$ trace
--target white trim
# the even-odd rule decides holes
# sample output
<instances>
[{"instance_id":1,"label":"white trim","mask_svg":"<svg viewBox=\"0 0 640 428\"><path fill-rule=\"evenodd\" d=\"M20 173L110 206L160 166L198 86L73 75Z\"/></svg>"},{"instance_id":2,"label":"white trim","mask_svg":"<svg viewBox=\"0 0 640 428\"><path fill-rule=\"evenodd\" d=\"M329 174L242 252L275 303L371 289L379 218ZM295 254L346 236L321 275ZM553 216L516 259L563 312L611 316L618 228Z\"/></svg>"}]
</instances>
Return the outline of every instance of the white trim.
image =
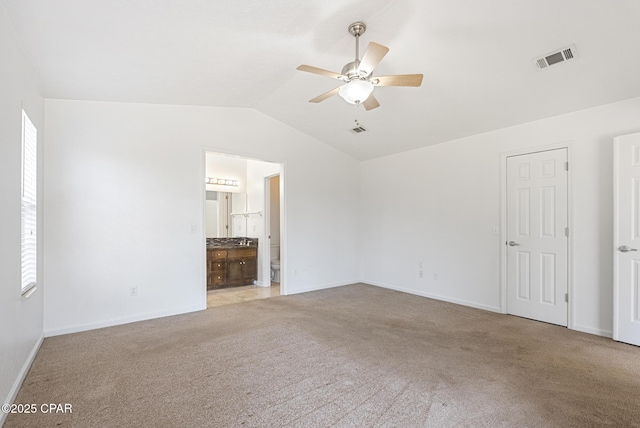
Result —
<instances>
[{"instance_id":1,"label":"white trim","mask_svg":"<svg viewBox=\"0 0 640 428\"><path fill-rule=\"evenodd\" d=\"M0 402L0 404L13 404L22 385L27 375L44 340L44 335L41 335L37 341L29 354L7 396L4 401ZM0 427L2 427L8 415L4 412L0 412Z\"/></svg>"},{"instance_id":2,"label":"white trim","mask_svg":"<svg viewBox=\"0 0 640 428\"><path fill-rule=\"evenodd\" d=\"M267 287L271 285L271 274L270 270L271 254L271 241L269 238L271 234L271 179L275 177L279 177L279 185L278 187L281 199L283 194L282 187L282 172L284 168L283 164L280 164L280 171L276 174L274 174L264 177L264 217L263 215L265 236L268 241L266 245L264 245L262 257L264 266L266 266L263 273L263 286ZM282 202L280 205L280 216L279 220L280 226L280 237L279 237L281 252L280 256L281 264L281 269L284 265L285 267L282 254L282 245L283 235L282 231L283 219ZM280 285L282 291L284 281L281 274ZM281 295L284 294L281 290Z\"/></svg>"},{"instance_id":3,"label":"white trim","mask_svg":"<svg viewBox=\"0 0 640 428\"><path fill-rule=\"evenodd\" d=\"M567 149L567 160L569 164L569 169L567 177L567 225L570 231L568 239L567 256L567 292L569 296L567 319L567 328L576 330L574 304L576 293L574 282L574 245L575 239L573 199L573 172L574 168L573 157L573 141L565 141L556 143L519 149L501 153L500 158L500 243L500 312L507 314L507 255L505 242L507 241L507 210L506 201L507 197L506 182L506 166L508 157L561 149Z\"/></svg>"},{"instance_id":4,"label":"white trim","mask_svg":"<svg viewBox=\"0 0 640 428\"><path fill-rule=\"evenodd\" d=\"M203 179L206 175L206 157L207 151L202 147L202 156L200 164L199 176L200 180L200 191L201 197L199 203L201 204L200 213L201 217L199 222L200 226L201 246L199 266L202 268L200 278L201 276L201 286L204 290L204 294L201 295L200 305L206 309L207 305L207 258L206 260L207 250L206 223L206 181Z\"/></svg>"},{"instance_id":5,"label":"white trim","mask_svg":"<svg viewBox=\"0 0 640 428\"><path fill-rule=\"evenodd\" d=\"M263 268L262 277L260 281L260 287L271 283L270 253L271 243L271 190L270 181L272 176L263 177L263 185L264 187L263 192L264 196L263 219L263 226L265 241L262 246L261 254L258 256L262 259Z\"/></svg>"},{"instance_id":6,"label":"white trim","mask_svg":"<svg viewBox=\"0 0 640 428\"><path fill-rule=\"evenodd\" d=\"M371 281L362 280L362 283L379 287L393 290L428 298L474 308L502 314L502 311L500 307L487 305L469 301L458 299L417 290L400 287L394 285Z\"/></svg>"},{"instance_id":7,"label":"white trim","mask_svg":"<svg viewBox=\"0 0 640 428\"><path fill-rule=\"evenodd\" d=\"M286 267L280 271L280 295L288 295L289 291L288 270L289 266L288 259L288 214L286 202L286 189L287 185L286 178L286 161L281 163L279 184L280 196L280 254L281 266Z\"/></svg>"},{"instance_id":8,"label":"white trim","mask_svg":"<svg viewBox=\"0 0 640 428\"><path fill-rule=\"evenodd\" d=\"M204 305L191 306L187 306L175 309L168 310L149 313L138 314L94 323L83 324L79 324L59 329L53 329L45 330L44 333L45 337L49 337L92 330L143 321L177 315L200 311L206 309L206 300Z\"/></svg>"},{"instance_id":9,"label":"white trim","mask_svg":"<svg viewBox=\"0 0 640 428\"><path fill-rule=\"evenodd\" d=\"M582 325L578 324L574 324L573 329L573 330L578 331L585 333L596 335L604 337L611 338L613 334L612 331L595 328Z\"/></svg>"},{"instance_id":10,"label":"white trim","mask_svg":"<svg viewBox=\"0 0 640 428\"><path fill-rule=\"evenodd\" d=\"M21 227L21 295L26 295L32 288L36 286L38 274L38 255L39 251L38 234L38 183L39 179L38 162L38 131L23 108L22 113L22 144L21 179L21 209L20 213Z\"/></svg>"},{"instance_id":11,"label":"white trim","mask_svg":"<svg viewBox=\"0 0 640 428\"><path fill-rule=\"evenodd\" d=\"M249 154L245 152L232 150L228 148L218 148L213 146L203 145L200 147L206 152L216 155L227 156L262 162L284 165L287 162L283 159L271 159L259 158Z\"/></svg>"},{"instance_id":12,"label":"white trim","mask_svg":"<svg viewBox=\"0 0 640 428\"><path fill-rule=\"evenodd\" d=\"M618 319L619 309L619 279L618 264L619 252L614 249L618 247L619 225L619 210L618 206L619 200L619 165L618 158L620 150L620 137L615 137L613 141L613 242L614 246L613 255L613 323L612 339L619 341L619 323Z\"/></svg>"}]
</instances>

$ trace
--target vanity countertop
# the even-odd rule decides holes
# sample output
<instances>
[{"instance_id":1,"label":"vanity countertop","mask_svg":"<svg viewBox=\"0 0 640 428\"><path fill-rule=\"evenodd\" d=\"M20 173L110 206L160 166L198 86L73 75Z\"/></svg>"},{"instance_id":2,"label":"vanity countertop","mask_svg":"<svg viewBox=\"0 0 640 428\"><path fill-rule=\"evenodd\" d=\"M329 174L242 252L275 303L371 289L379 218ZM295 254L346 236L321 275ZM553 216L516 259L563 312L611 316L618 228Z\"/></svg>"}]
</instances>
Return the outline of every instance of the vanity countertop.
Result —
<instances>
[{"instance_id":1,"label":"vanity countertop","mask_svg":"<svg viewBox=\"0 0 640 428\"><path fill-rule=\"evenodd\" d=\"M219 249L242 248L250 248L258 246L258 238L248 238L237 237L233 238L207 238L207 242L206 249Z\"/></svg>"}]
</instances>

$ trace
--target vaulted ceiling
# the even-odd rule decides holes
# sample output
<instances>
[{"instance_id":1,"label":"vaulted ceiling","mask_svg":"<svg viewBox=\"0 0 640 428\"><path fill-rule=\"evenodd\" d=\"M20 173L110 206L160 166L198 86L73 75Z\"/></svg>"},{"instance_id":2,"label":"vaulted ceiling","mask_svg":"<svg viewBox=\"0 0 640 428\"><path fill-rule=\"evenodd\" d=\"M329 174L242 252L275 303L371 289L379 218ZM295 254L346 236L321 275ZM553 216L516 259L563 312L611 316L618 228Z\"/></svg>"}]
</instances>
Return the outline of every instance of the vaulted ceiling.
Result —
<instances>
[{"instance_id":1,"label":"vaulted ceiling","mask_svg":"<svg viewBox=\"0 0 640 428\"><path fill-rule=\"evenodd\" d=\"M640 0L341 0L242 0L1 0L27 57L33 66L45 97L70 99L254 108L358 159L365 160L629 98L640 96L640 24ZM365 21L368 30L362 37L362 50L371 40L391 48L375 71L377 75L420 73L425 75L421 88L377 87L374 92L382 107L367 112L336 96L316 105L308 100L339 85L339 81L295 70L299 64L308 64L338 72L354 58L354 39L346 30L353 21ZM575 43L579 58L541 70L536 69L533 59ZM357 135L350 131L356 120L368 131Z\"/></svg>"}]
</instances>

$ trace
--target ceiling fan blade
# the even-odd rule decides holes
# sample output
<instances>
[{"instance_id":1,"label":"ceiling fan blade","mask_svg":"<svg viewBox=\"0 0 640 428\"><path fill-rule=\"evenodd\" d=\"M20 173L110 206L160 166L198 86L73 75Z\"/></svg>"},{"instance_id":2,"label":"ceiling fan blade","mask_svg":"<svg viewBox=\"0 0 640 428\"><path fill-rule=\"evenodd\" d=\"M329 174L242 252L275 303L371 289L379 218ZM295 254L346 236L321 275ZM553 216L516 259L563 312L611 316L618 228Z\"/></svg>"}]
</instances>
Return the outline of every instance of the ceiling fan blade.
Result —
<instances>
[{"instance_id":1,"label":"ceiling fan blade","mask_svg":"<svg viewBox=\"0 0 640 428\"><path fill-rule=\"evenodd\" d=\"M407 74L405 75L377 76L371 79L372 81L377 80L376 86L402 86L417 87L421 86L423 78L423 74Z\"/></svg>"},{"instance_id":2,"label":"ceiling fan blade","mask_svg":"<svg viewBox=\"0 0 640 428\"><path fill-rule=\"evenodd\" d=\"M320 95L308 101L314 103L318 103L338 93L340 87L334 89Z\"/></svg>"},{"instance_id":3,"label":"ceiling fan blade","mask_svg":"<svg viewBox=\"0 0 640 428\"><path fill-rule=\"evenodd\" d=\"M297 70L303 71L320 75L339 79L343 78L344 76L334 72L319 68L303 64L298 67L297 66Z\"/></svg>"},{"instance_id":4,"label":"ceiling fan blade","mask_svg":"<svg viewBox=\"0 0 640 428\"><path fill-rule=\"evenodd\" d=\"M360 69L365 71L370 74L388 52L389 48L374 42L370 42L364 54L359 66Z\"/></svg>"},{"instance_id":5,"label":"ceiling fan blade","mask_svg":"<svg viewBox=\"0 0 640 428\"><path fill-rule=\"evenodd\" d=\"M380 105L378 101L374 96L375 95L371 94L370 95L362 104L367 111L374 109L380 106Z\"/></svg>"}]
</instances>

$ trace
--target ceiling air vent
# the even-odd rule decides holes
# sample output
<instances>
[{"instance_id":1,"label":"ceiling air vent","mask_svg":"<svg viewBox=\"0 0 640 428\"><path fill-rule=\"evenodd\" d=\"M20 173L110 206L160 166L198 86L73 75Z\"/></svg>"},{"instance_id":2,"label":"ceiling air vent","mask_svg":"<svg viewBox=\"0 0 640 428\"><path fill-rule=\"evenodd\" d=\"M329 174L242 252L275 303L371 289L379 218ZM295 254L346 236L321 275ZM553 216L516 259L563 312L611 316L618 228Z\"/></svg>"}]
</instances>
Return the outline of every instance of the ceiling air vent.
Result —
<instances>
[{"instance_id":1,"label":"ceiling air vent","mask_svg":"<svg viewBox=\"0 0 640 428\"><path fill-rule=\"evenodd\" d=\"M351 130L352 132L357 134L362 133L367 131L364 127L360 126L359 126L357 127L356 127Z\"/></svg>"},{"instance_id":2,"label":"ceiling air vent","mask_svg":"<svg viewBox=\"0 0 640 428\"><path fill-rule=\"evenodd\" d=\"M563 48L536 59L534 61L535 66L540 70L545 69L551 66L577 58L578 58L578 53L575 45L570 45L570 46Z\"/></svg>"}]
</instances>

